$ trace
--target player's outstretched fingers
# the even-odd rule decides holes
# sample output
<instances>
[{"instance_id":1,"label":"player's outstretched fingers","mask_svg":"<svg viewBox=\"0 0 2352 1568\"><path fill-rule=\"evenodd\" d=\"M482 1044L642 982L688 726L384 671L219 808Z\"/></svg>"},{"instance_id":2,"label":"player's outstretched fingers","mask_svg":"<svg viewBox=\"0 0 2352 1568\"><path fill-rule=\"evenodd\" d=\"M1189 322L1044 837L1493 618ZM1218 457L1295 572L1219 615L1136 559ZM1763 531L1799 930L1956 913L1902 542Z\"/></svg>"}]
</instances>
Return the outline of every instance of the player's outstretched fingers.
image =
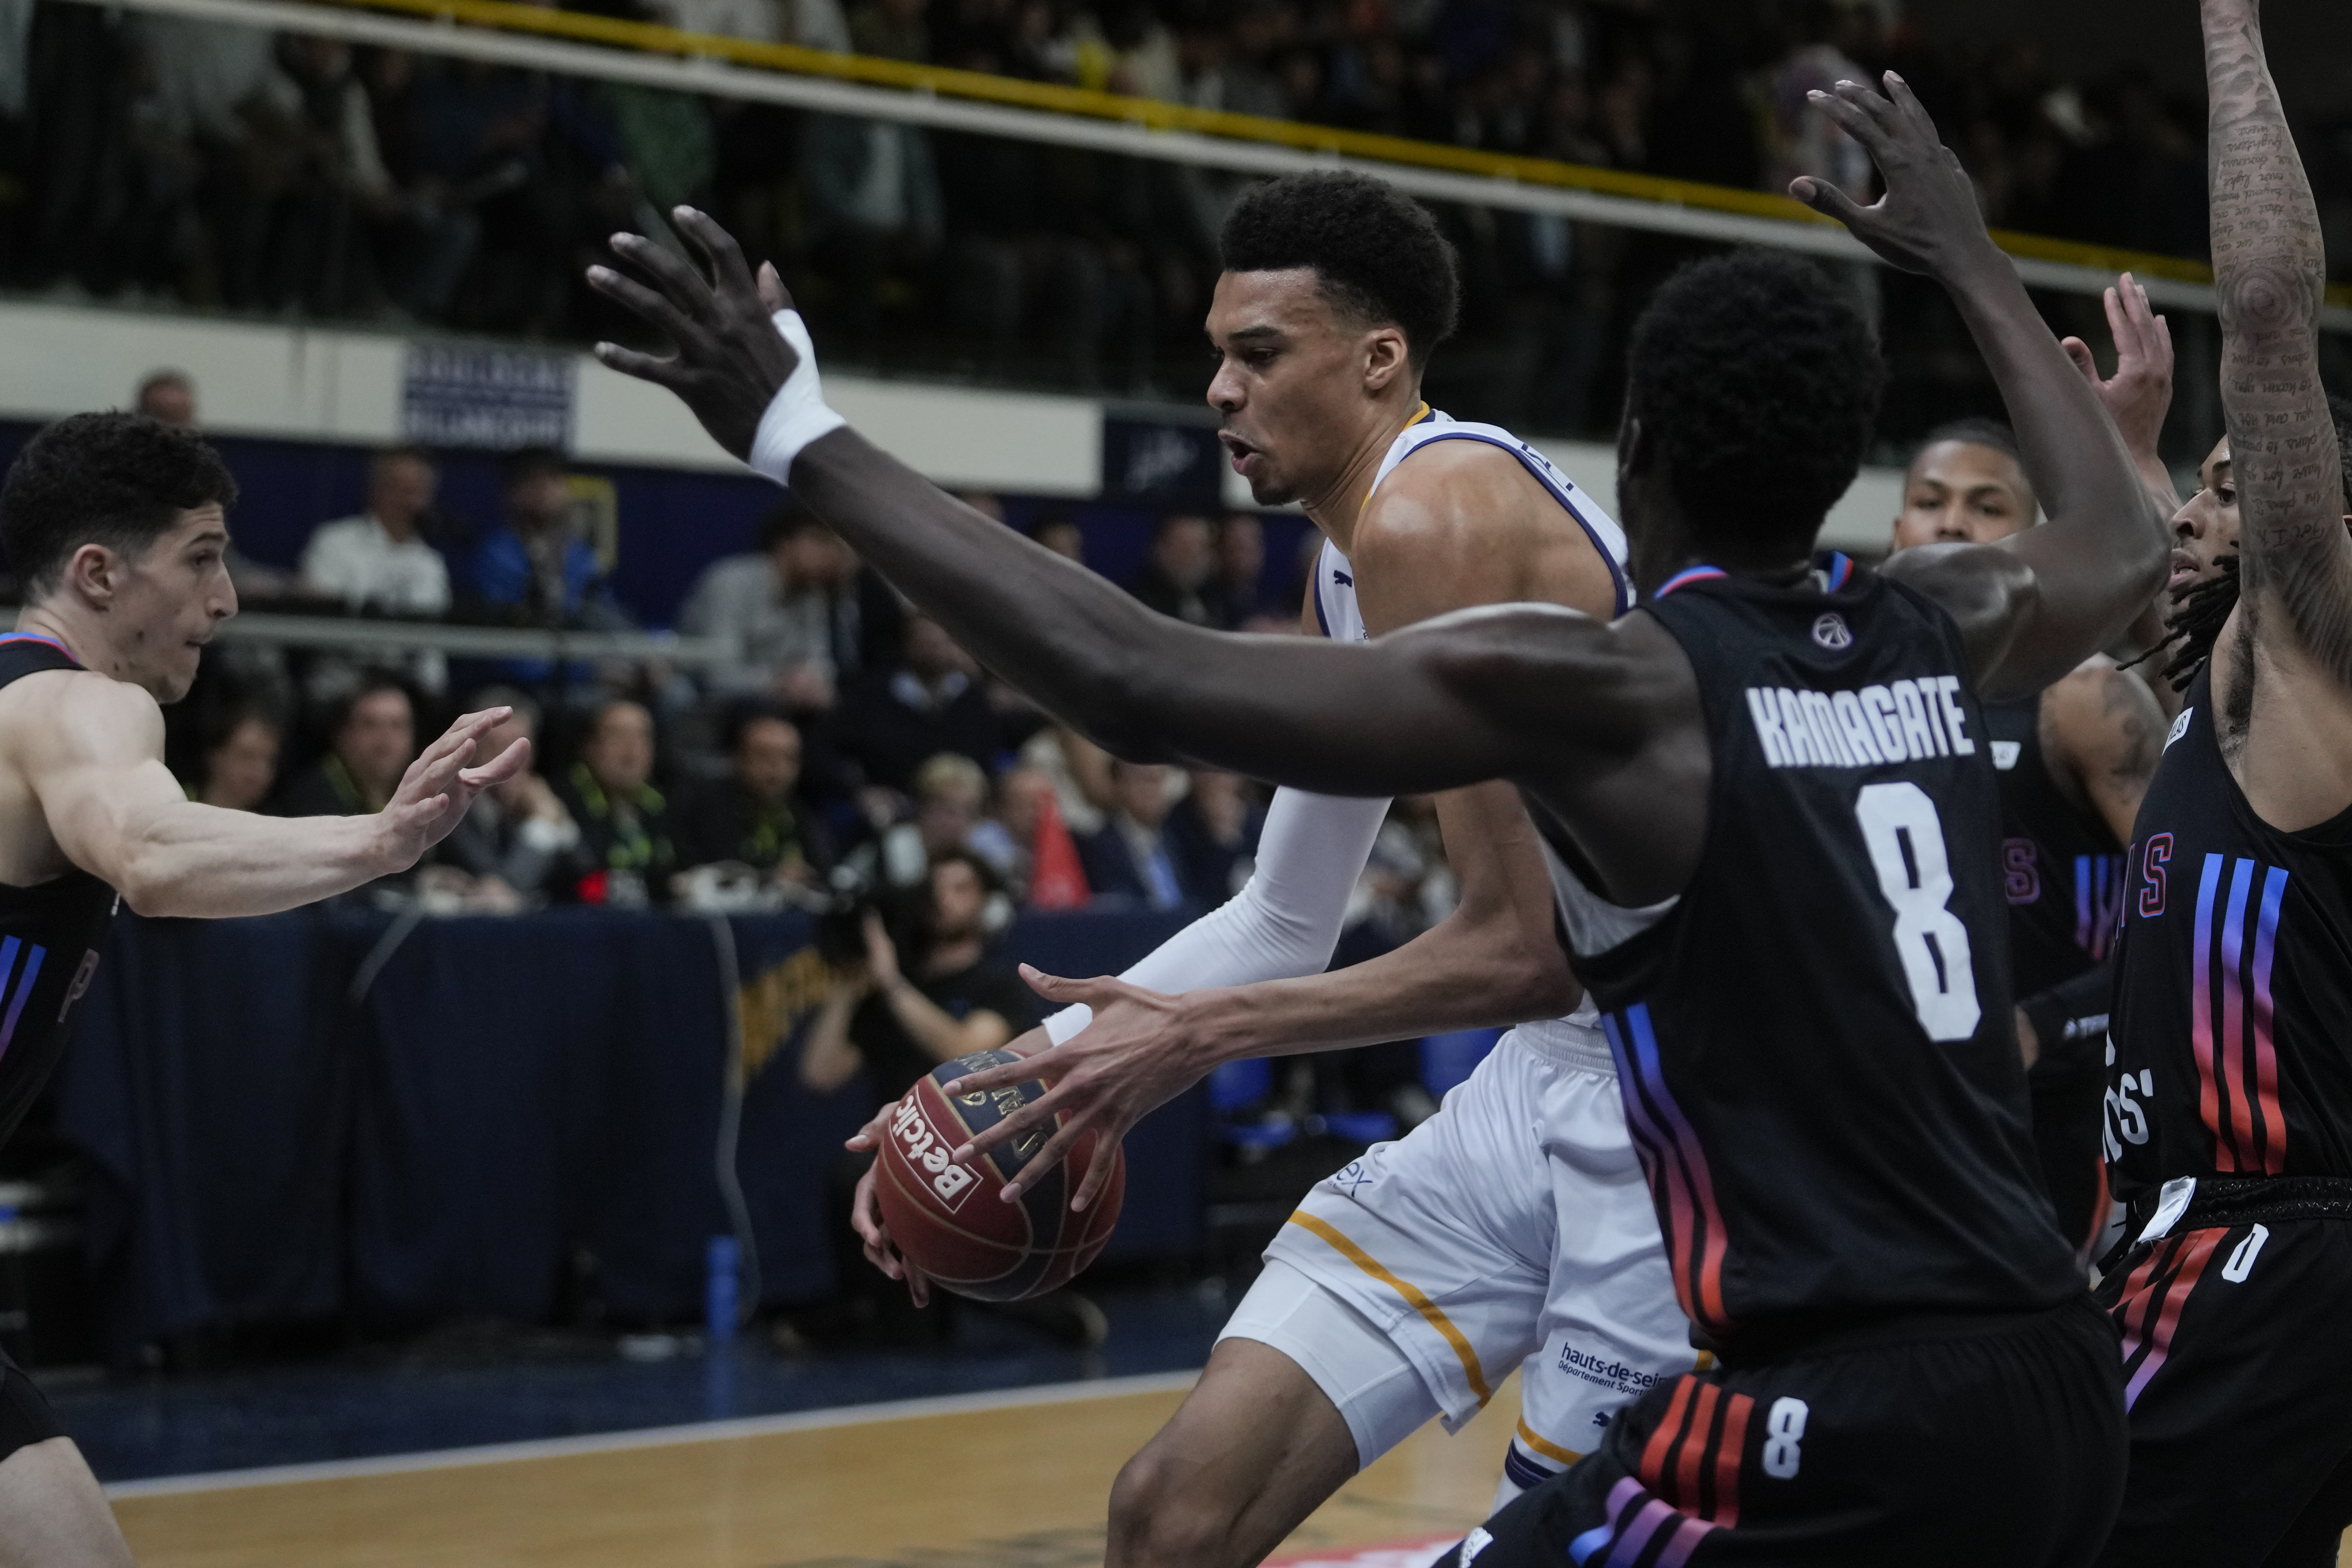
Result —
<instances>
[{"instance_id":1,"label":"player's outstretched fingers","mask_svg":"<svg viewBox=\"0 0 2352 1568\"><path fill-rule=\"evenodd\" d=\"M700 253L710 268L713 284L719 292L734 291L749 297L757 294L751 272L739 245L730 232L703 212L686 205L672 209L672 222L680 234Z\"/></svg>"},{"instance_id":2,"label":"player's outstretched fingers","mask_svg":"<svg viewBox=\"0 0 2352 1568\"><path fill-rule=\"evenodd\" d=\"M1090 1207L1099 1196L1118 1164L1117 1158L1107 1156L1098 1144L1097 1156L1089 1162L1087 1173L1070 1205L1072 1211L1082 1211Z\"/></svg>"},{"instance_id":3,"label":"player's outstretched fingers","mask_svg":"<svg viewBox=\"0 0 2352 1568\"><path fill-rule=\"evenodd\" d=\"M2094 352L2086 342L2078 337L2068 337L2062 341L2061 346L2078 371L2095 388L2102 384Z\"/></svg>"},{"instance_id":4,"label":"player's outstretched fingers","mask_svg":"<svg viewBox=\"0 0 2352 1568\"><path fill-rule=\"evenodd\" d=\"M695 373L679 359L656 356L607 342L599 342L591 351L608 369L678 392L691 382Z\"/></svg>"},{"instance_id":5,"label":"player's outstretched fingers","mask_svg":"<svg viewBox=\"0 0 2352 1568\"><path fill-rule=\"evenodd\" d=\"M614 268L598 265L588 268L586 277L591 288L622 306L677 343L685 342L696 329L670 298Z\"/></svg>"},{"instance_id":6,"label":"player's outstretched fingers","mask_svg":"<svg viewBox=\"0 0 2352 1568\"><path fill-rule=\"evenodd\" d=\"M649 275L656 288L684 317L699 325L708 323L715 317L715 296L710 285L692 265L671 249L636 234L623 232L612 236L610 242L614 253Z\"/></svg>"},{"instance_id":7,"label":"player's outstretched fingers","mask_svg":"<svg viewBox=\"0 0 2352 1568\"><path fill-rule=\"evenodd\" d=\"M1788 192L1795 199L1853 229L1858 229L1869 221L1865 209L1840 188L1829 181L1805 174L1793 179Z\"/></svg>"},{"instance_id":8,"label":"player's outstretched fingers","mask_svg":"<svg viewBox=\"0 0 2352 1568\"><path fill-rule=\"evenodd\" d=\"M1044 1126L1049 1126L1061 1109L1067 1093L1058 1083L1034 1100L1027 1102L989 1128L983 1129L950 1154L950 1159L966 1163ZM967 1087L974 1080L970 1077L958 1079L955 1086L960 1093L982 1092Z\"/></svg>"},{"instance_id":9,"label":"player's outstretched fingers","mask_svg":"<svg viewBox=\"0 0 2352 1568\"><path fill-rule=\"evenodd\" d=\"M1832 89L1841 100L1854 106L1871 124L1889 137L1898 134L1906 128L1901 115L1892 100L1863 81L1840 80Z\"/></svg>"},{"instance_id":10,"label":"player's outstretched fingers","mask_svg":"<svg viewBox=\"0 0 2352 1568\"><path fill-rule=\"evenodd\" d=\"M880 1108L866 1124L845 1142L845 1148L852 1152L868 1152L879 1147L889 1119L901 1102L894 1101Z\"/></svg>"},{"instance_id":11,"label":"player's outstretched fingers","mask_svg":"<svg viewBox=\"0 0 2352 1568\"><path fill-rule=\"evenodd\" d=\"M1874 110L1883 103L1865 85L1843 80L1827 91L1817 89L1808 95L1811 100L1876 159L1891 146L1892 137L1887 128L1878 120Z\"/></svg>"},{"instance_id":12,"label":"player's outstretched fingers","mask_svg":"<svg viewBox=\"0 0 2352 1568\"><path fill-rule=\"evenodd\" d=\"M772 262L763 262L759 271L757 284L761 300L772 314L793 308L793 302Z\"/></svg>"},{"instance_id":13,"label":"player's outstretched fingers","mask_svg":"<svg viewBox=\"0 0 2352 1568\"><path fill-rule=\"evenodd\" d=\"M1016 1203L1035 1180L1062 1163L1086 1129L1075 1120L1057 1129L1043 1146L1024 1163L1017 1175L1000 1187L999 1197L1004 1203ZM1084 1206L1074 1199L1071 1206L1075 1209Z\"/></svg>"},{"instance_id":14,"label":"player's outstretched fingers","mask_svg":"<svg viewBox=\"0 0 2352 1568\"><path fill-rule=\"evenodd\" d=\"M488 763L479 767L462 769L457 777L467 789L477 791L502 783L518 775L529 763L532 752L532 742L527 736L517 740Z\"/></svg>"}]
</instances>

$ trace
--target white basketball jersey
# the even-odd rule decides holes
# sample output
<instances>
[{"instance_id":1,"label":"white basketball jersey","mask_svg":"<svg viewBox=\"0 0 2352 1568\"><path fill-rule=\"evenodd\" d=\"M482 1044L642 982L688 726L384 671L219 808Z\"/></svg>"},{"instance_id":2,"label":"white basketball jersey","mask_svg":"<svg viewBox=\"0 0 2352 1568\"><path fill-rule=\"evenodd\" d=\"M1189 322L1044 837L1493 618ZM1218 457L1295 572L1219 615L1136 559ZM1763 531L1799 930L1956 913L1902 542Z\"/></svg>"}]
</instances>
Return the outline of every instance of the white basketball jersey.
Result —
<instances>
[{"instance_id":1,"label":"white basketball jersey","mask_svg":"<svg viewBox=\"0 0 2352 1568\"><path fill-rule=\"evenodd\" d=\"M1610 566L1616 595L1615 613L1621 616L1633 606L1634 597L1629 574L1627 539L1618 524L1535 447L1497 426L1459 422L1423 405L1421 414L1395 437L1376 476L1371 493L1412 453L1437 440L1475 440L1509 451L1551 493L1565 511L1582 528ZM1346 557L1327 540L1318 553L1315 569L1314 601L1323 635L1340 640L1362 641L1369 638L1357 601L1353 572Z\"/></svg>"}]
</instances>

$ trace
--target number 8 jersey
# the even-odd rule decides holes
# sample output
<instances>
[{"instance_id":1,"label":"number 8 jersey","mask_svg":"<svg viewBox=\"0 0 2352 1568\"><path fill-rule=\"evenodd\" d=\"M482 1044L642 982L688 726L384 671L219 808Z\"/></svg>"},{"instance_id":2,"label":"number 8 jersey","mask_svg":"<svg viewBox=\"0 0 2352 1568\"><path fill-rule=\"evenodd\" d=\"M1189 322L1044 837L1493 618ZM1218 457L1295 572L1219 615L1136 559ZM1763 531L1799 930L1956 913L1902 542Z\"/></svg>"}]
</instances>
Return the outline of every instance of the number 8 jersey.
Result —
<instances>
[{"instance_id":1,"label":"number 8 jersey","mask_svg":"<svg viewBox=\"0 0 2352 1568\"><path fill-rule=\"evenodd\" d=\"M1908 589L1833 555L1799 584L1780 586L1699 566L1675 577L1645 608L1675 637L1695 667L1713 763L1706 844L1692 882L1669 907L1633 912L1601 904L1558 863L1563 924L1616 1055L1627 1119L1657 1208L1680 1301L1714 1346L1886 1314L2035 1310L2082 1293L2084 1281L2033 1173L2024 1077L2012 1019L1996 773L1957 629L1944 612Z\"/></svg>"}]
</instances>

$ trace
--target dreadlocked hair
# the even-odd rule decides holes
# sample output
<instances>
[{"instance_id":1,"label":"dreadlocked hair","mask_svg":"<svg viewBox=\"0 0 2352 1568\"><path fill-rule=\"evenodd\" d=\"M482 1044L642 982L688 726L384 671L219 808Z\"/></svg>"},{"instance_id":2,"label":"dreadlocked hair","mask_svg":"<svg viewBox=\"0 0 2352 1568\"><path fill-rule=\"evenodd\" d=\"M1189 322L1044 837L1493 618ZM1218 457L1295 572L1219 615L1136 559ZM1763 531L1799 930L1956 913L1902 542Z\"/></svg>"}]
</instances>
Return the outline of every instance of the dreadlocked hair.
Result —
<instances>
[{"instance_id":1,"label":"dreadlocked hair","mask_svg":"<svg viewBox=\"0 0 2352 1568\"><path fill-rule=\"evenodd\" d=\"M2167 635L2145 653L2120 667L2128 669L2151 659L2169 647L2174 652L2159 671L2176 692L2185 690L2210 659L2221 632L2239 602L2241 585L2239 556L2234 552L2217 560L2218 574L2181 588L2172 595L2173 609Z\"/></svg>"}]
</instances>

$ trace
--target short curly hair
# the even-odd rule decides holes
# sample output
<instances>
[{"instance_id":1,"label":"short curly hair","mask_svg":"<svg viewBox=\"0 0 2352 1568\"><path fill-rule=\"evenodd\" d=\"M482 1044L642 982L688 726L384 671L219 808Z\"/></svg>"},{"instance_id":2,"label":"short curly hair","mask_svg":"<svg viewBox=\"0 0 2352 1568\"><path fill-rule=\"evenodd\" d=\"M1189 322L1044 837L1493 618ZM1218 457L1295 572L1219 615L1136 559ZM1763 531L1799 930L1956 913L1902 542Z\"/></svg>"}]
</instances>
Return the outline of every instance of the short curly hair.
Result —
<instances>
[{"instance_id":1,"label":"short curly hair","mask_svg":"<svg viewBox=\"0 0 2352 1568\"><path fill-rule=\"evenodd\" d=\"M0 486L0 543L28 599L53 593L76 550L94 542L126 555L138 555L175 525L182 513L207 504L231 505L237 493L235 481L215 450L196 434L142 416L110 412L72 415L41 429L26 444Z\"/></svg>"},{"instance_id":2,"label":"short curly hair","mask_svg":"<svg viewBox=\"0 0 2352 1568\"><path fill-rule=\"evenodd\" d=\"M1220 236L1221 263L1226 271L1244 272L1312 268L1318 274L1322 294L1336 309L1365 323L1393 324L1403 332L1412 363L1417 366L1456 328L1461 291L1457 258L1427 209L1383 181L1353 172L1328 171L1285 176L1245 191L1230 211Z\"/></svg>"},{"instance_id":3,"label":"short curly hair","mask_svg":"<svg viewBox=\"0 0 2352 1568\"><path fill-rule=\"evenodd\" d=\"M1747 249L1686 265L1660 288L1633 327L1629 352L1626 415L1639 420L1654 461L1662 463L1698 538L1766 540L1807 548L1829 510L1851 486L1874 432L1885 381L1882 351L1851 289L1811 262L1784 254Z\"/></svg>"}]
</instances>

